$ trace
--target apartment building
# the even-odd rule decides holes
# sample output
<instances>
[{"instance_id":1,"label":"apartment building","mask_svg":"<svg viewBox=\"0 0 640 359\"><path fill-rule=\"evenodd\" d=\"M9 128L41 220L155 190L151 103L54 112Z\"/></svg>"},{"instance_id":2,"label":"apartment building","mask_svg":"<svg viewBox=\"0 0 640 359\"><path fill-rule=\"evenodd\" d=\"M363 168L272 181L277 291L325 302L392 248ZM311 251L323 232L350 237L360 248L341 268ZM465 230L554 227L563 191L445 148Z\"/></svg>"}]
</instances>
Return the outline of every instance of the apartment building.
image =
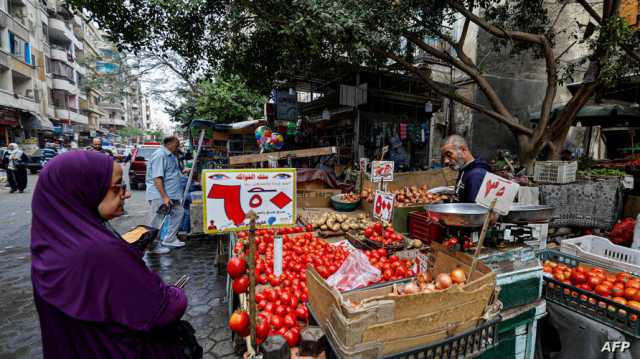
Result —
<instances>
[{"instance_id":1,"label":"apartment building","mask_svg":"<svg viewBox=\"0 0 640 359\"><path fill-rule=\"evenodd\" d=\"M16 141L27 148L41 146L46 142L63 139L67 142L76 141L81 145L92 138L125 126L145 128L142 113L142 94L137 80L128 85L129 89L122 98L105 102L106 92L100 85L87 81L87 76L96 77L116 54L108 54L105 50L113 47L101 31L81 14L74 13L60 0L0 0L0 147ZM102 59L107 53L107 60Z\"/></svg>"}]
</instances>

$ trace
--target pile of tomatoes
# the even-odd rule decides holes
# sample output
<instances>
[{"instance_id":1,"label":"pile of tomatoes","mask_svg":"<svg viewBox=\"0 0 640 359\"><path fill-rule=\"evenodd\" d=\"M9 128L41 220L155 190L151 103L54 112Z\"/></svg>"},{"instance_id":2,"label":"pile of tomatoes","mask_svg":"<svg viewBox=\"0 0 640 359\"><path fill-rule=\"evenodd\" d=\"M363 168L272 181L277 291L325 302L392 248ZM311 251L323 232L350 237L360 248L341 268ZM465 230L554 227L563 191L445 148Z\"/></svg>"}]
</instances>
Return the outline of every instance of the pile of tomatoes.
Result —
<instances>
[{"instance_id":1,"label":"pile of tomatoes","mask_svg":"<svg viewBox=\"0 0 640 359\"><path fill-rule=\"evenodd\" d=\"M257 345L269 336L281 334L292 348L298 344L301 326L306 324L309 314L305 304L308 298L306 279L306 267L313 266L320 275L326 279L338 270L348 255L347 249L332 246L323 240L315 237L309 226L285 228L278 230L256 230L256 283L263 286L256 294L257 307L259 311L257 321ZM248 286L247 266L245 258L249 256L248 236L247 232L240 232L234 251L236 256L230 259L226 270L233 279L232 288L238 294L247 292ZM279 277L274 274L274 241L276 233L283 236L283 252L282 273ZM228 324L232 330L242 336L249 335L244 318L246 312L240 311L233 314Z\"/></svg>"},{"instance_id":2,"label":"pile of tomatoes","mask_svg":"<svg viewBox=\"0 0 640 359\"><path fill-rule=\"evenodd\" d=\"M382 275L380 281L381 282L401 279L414 276L415 274L412 269L414 262L407 259L402 259L395 255L388 256L387 250L383 248L373 250L369 250L363 251L368 258L370 263L381 271Z\"/></svg>"},{"instance_id":3,"label":"pile of tomatoes","mask_svg":"<svg viewBox=\"0 0 640 359\"><path fill-rule=\"evenodd\" d=\"M640 279L624 272L613 274L607 272L601 268L596 267L589 269L581 266L577 266L573 268L547 260L544 263L543 269L545 273L552 275L555 279L565 284L571 285L586 291L592 292L603 297L608 298L620 304L628 306L640 311ZM577 292L572 293L567 289L572 295L577 296ZM587 300L586 296L583 295L581 299Z\"/></svg>"},{"instance_id":4,"label":"pile of tomatoes","mask_svg":"<svg viewBox=\"0 0 640 359\"><path fill-rule=\"evenodd\" d=\"M403 236L395 232L392 226L387 226L385 229L381 223L375 223L371 226L367 227L364 231L365 237L371 240L382 243L385 245L389 245L403 242Z\"/></svg>"}]
</instances>

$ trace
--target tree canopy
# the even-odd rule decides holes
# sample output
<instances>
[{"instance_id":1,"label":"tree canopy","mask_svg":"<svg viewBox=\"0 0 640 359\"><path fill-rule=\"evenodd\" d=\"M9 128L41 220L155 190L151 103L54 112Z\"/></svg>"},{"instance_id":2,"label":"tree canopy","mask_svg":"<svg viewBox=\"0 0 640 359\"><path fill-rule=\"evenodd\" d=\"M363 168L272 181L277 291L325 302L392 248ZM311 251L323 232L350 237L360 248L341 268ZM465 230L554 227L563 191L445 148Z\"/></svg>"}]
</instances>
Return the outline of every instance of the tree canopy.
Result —
<instances>
[{"instance_id":1,"label":"tree canopy","mask_svg":"<svg viewBox=\"0 0 640 359\"><path fill-rule=\"evenodd\" d=\"M364 66L383 69L398 68L414 76L440 94L471 108L508 127L518 139L521 161L529 162L536 157L544 146L549 146L557 153L578 111L597 90L611 85L618 79L637 71L640 58L633 50L638 46L631 30L617 15L620 0L605 0L597 10L586 0L576 0L590 16L590 23L574 35L578 42L584 43L590 52L580 63L560 64L558 58L562 56L563 49L554 49L558 16L551 20L544 1L518 0L341 0L245 0L231 1L187 0L167 1L145 0L130 2L95 0L67 0L71 5L88 10L101 27L107 30L121 47L129 50L158 49L174 52L185 60L185 68L205 79L221 73L237 75L239 81L264 95L280 82L298 78L325 78L344 69ZM464 51L471 25L490 36L496 49L508 50L514 56L524 51L543 60L547 75L547 89L541 104L541 117L538 127L528 126L511 112L476 61ZM469 77L487 99L487 104L482 104L434 81L425 65L415 60L416 49L452 66ZM560 80L570 80L582 66L587 68L585 80L554 122L550 121L552 106ZM431 45L428 39L437 39L449 45L454 51L448 52ZM464 24L460 33L454 34L450 28L456 21ZM195 111L198 104L183 110Z\"/></svg>"}]
</instances>

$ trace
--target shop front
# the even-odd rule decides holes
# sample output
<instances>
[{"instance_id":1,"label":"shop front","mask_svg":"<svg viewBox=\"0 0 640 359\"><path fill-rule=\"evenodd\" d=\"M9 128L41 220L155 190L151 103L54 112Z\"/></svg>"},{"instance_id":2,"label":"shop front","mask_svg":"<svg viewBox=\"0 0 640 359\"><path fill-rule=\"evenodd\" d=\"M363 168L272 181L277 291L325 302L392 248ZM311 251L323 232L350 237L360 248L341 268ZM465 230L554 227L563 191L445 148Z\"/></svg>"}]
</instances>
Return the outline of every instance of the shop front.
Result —
<instances>
[{"instance_id":1,"label":"shop front","mask_svg":"<svg viewBox=\"0 0 640 359\"><path fill-rule=\"evenodd\" d=\"M5 108L0 108L0 147L6 147L10 143L17 142L22 138L20 122L20 111L4 107Z\"/></svg>"}]
</instances>

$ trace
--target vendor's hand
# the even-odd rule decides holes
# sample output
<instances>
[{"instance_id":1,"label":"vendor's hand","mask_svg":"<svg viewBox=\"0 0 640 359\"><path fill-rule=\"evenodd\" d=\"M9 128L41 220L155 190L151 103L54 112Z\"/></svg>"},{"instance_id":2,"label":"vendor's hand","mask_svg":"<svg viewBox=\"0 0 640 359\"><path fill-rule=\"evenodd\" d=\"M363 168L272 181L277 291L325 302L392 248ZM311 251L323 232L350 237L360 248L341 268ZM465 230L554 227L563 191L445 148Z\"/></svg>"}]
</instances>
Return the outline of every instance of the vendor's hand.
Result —
<instances>
[{"instance_id":1,"label":"vendor's hand","mask_svg":"<svg viewBox=\"0 0 640 359\"><path fill-rule=\"evenodd\" d=\"M183 169L182 173L184 174L188 174L191 170L191 168L186 168L184 169Z\"/></svg>"},{"instance_id":2,"label":"vendor's hand","mask_svg":"<svg viewBox=\"0 0 640 359\"><path fill-rule=\"evenodd\" d=\"M162 198L163 204L167 206L171 206L171 199L167 196Z\"/></svg>"}]
</instances>

